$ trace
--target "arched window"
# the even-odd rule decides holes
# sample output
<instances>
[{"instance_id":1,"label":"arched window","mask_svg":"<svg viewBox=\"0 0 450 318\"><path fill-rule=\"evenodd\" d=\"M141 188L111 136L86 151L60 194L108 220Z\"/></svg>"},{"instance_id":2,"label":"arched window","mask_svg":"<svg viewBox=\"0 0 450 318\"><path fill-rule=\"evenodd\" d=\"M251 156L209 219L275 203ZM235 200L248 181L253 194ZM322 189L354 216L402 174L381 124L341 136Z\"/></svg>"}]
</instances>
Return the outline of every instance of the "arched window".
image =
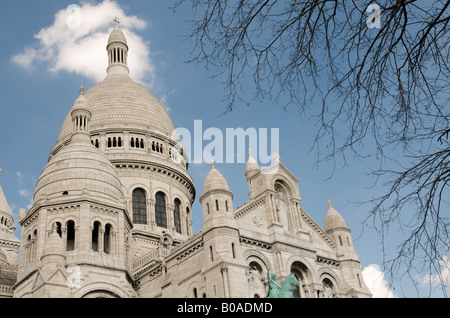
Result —
<instances>
[{"instance_id":1,"label":"arched window","mask_svg":"<svg viewBox=\"0 0 450 318\"><path fill-rule=\"evenodd\" d=\"M112 142L110 136L108 139L108 148L111 148L112 146Z\"/></svg>"},{"instance_id":2,"label":"arched window","mask_svg":"<svg viewBox=\"0 0 450 318\"><path fill-rule=\"evenodd\" d=\"M144 190L140 188L136 188L133 192L132 197L133 220L134 225L135 224L147 224L146 200L146 195Z\"/></svg>"},{"instance_id":3,"label":"arched window","mask_svg":"<svg viewBox=\"0 0 450 318\"><path fill-rule=\"evenodd\" d=\"M294 298L304 298L313 297L313 295L308 293L311 291L305 286L308 286L312 281L312 279L310 271L303 263L299 262L294 262L291 266L291 271L297 279L299 283L299 284L298 288L294 290L293 294Z\"/></svg>"},{"instance_id":4,"label":"arched window","mask_svg":"<svg viewBox=\"0 0 450 318\"><path fill-rule=\"evenodd\" d=\"M217 212L219 209L219 207L218 200L215 200L216 210Z\"/></svg>"},{"instance_id":5,"label":"arched window","mask_svg":"<svg viewBox=\"0 0 450 318\"><path fill-rule=\"evenodd\" d=\"M106 254L110 254L111 250L111 235L112 227L110 224L106 224L105 228L103 245L104 251Z\"/></svg>"},{"instance_id":6,"label":"arched window","mask_svg":"<svg viewBox=\"0 0 450 318\"><path fill-rule=\"evenodd\" d=\"M118 137L118 147L122 147L122 142L121 137Z\"/></svg>"},{"instance_id":7,"label":"arched window","mask_svg":"<svg viewBox=\"0 0 450 318\"><path fill-rule=\"evenodd\" d=\"M188 236L190 232L189 229L189 211L190 213L189 207L186 207L186 233Z\"/></svg>"},{"instance_id":8,"label":"arched window","mask_svg":"<svg viewBox=\"0 0 450 318\"><path fill-rule=\"evenodd\" d=\"M61 238L62 236L62 227L60 222L56 222L56 227L57 233Z\"/></svg>"},{"instance_id":9,"label":"arched window","mask_svg":"<svg viewBox=\"0 0 450 318\"><path fill-rule=\"evenodd\" d=\"M175 199L174 202L174 224L176 232L181 234L181 219L180 210L181 202L179 199Z\"/></svg>"},{"instance_id":10,"label":"arched window","mask_svg":"<svg viewBox=\"0 0 450 318\"><path fill-rule=\"evenodd\" d=\"M166 209L165 194L161 192L157 192L155 196L156 203L155 204L155 219L157 226L167 228Z\"/></svg>"},{"instance_id":11,"label":"arched window","mask_svg":"<svg viewBox=\"0 0 450 318\"><path fill-rule=\"evenodd\" d=\"M130 142L130 146L133 147L134 147L134 138L132 137Z\"/></svg>"},{"instance_id":12,"label":"arched window","mask_svg":"<svg viewBox=\"0 0 450 318\"><path fill-rule=\"evenodd\" d=\"M92 231L92 235L91 246L93 251L98 252L99 252L98 246L100 229L100 222L96 221L95 220L94 225Z\"/></svg>"},{"instance_id":13,"label":"arched window","mask_svg":"<svg viewBox=\"0 0 450 318\"><path fill-rule=\"evenodd\" d=\"M67 239L66 250L69 251L73 251L75 248L75 222L71 220L69 221L68 221L66 226L67 228Z\"/></svg>"}]
</instances>

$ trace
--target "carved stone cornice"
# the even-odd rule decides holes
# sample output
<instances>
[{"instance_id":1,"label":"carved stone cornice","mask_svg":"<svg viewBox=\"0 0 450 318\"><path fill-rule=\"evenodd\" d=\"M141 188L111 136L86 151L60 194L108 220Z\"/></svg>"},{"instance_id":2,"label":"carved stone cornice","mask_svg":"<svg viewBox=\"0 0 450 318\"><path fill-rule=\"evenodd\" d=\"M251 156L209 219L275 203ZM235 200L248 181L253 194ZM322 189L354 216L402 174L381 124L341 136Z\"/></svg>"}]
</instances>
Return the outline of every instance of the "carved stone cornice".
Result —
<instances>
[{"instance_id":1,"label":"carved stone cornice","mask_svg":"<svg viewBox=\"0 0 450 318\"><path fill-rule=\"evenodd\" d=\"M259 206L260 206L266 202L266 197L264 196L259 199L256 200L251 203L247 203L244 205L242 205L235 210L234 214L234 218L236 219L241 217L245 215L253 210Z\"/></svg>"}]
</instances>

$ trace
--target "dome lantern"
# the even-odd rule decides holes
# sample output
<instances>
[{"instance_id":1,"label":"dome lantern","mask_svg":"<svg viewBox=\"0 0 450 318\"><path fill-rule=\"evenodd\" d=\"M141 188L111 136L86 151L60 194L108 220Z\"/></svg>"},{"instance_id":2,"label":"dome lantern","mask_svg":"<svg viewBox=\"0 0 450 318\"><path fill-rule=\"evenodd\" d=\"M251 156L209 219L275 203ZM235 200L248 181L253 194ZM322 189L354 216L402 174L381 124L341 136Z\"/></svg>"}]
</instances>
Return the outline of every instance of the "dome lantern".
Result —
<instances>
[{"instance_id":1,"label":"dome lantern","mask_svg":"<svg viewBox=\"0 0 450 318\"><path fill-rule=\"evenodd\" d=\"M115 27L109 36L108 43L106 48L108 53L108 66L107 71L108 75L113 74L129 74L129 70L127 65L128 53L128 48L127 41L122 31L119 27L120 20L116 16L114 20L115 23Z\"/></svg>"},{"instance_id":2,"label":"dome lantern","mask_svg":"<svg viewBox=\"0 0 450 318\"><path fill-rule=\"evenodd\" d=\"M89 104L87 100L84 95L84 89L81 85L80 91L80 95L75 102L72 108L71 113L72 120L73 124L73 129L72 138L74 138L74 135L84 135L90 141L89 129L90 121L92 115L89 109Z\"/></svg>"}]
</instances>

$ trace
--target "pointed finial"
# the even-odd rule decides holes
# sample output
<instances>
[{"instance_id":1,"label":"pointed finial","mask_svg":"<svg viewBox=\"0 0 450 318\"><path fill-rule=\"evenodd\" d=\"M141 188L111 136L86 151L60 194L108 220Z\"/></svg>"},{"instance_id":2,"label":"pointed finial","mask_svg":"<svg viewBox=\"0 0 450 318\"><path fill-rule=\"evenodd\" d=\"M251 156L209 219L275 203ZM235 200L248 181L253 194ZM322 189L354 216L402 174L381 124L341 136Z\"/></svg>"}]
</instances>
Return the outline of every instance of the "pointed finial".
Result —
<instances>
[{"instance_id":1,"label":"pointed finial","mask_svg":"<svg viewBox=\"0 0 450 318\"><path fill-rule=\"evenodd\" d=\"M79 92L82 96L85 92L85 90L82 84L79 91Z\"/></svg>"},{"instance_id":2,"label":"pointed finial","mask_svg":"<svg viewBox=\"0 0 450 318\"><path fill-rule=\"evenodd\" d=\"M120 22L117 16L112 20L115 22L115 28L118 28Z\"/></svg>"},{"instance_id":3,"label":"pointed finial","mask_svg":"<svg viewBox=\"0 0 450 318\"><path fill-rule=\"evenodd\" d=\"M330 200L328 200L328 204L329 208L332 208L332 204Z\"/></svg>"},{"instance_id":4,"label":"pointed finial","mask_svg":"<svg viewBox=\"0 0 450 318\"><path fill-rule=\"evenodd\" d=\"M249 157L252 157L252 153L250 148L249 147L248 152Z\"/></svg>"},{"instance_id":5,"label":"pointed finial","mask_svg":"<svg viewBox=\"0 0 450 318\"><path fill-rule=\"evenodd\" d=\"M215 162L213 159L211 162L211 167L212 169L215 168Z\"/></svg>"}]
</instances>

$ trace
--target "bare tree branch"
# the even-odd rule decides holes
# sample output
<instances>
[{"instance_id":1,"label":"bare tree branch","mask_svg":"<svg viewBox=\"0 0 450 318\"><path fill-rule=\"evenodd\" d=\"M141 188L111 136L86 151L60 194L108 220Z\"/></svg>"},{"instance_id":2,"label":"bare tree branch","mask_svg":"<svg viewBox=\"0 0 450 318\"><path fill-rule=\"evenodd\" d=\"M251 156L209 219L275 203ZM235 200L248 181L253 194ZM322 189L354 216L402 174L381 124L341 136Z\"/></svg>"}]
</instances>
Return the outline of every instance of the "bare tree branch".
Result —
<instances>
[{"instance_id":1,"label":"bare tree branch","mask_svg":"<svg viewBox=\"0 0 450 318\"><path fill-rule=\"evenodd\" d=\"M174 6L191 5L195 14L191 31L186 38L194 42L193 58L190 62L202 64L214 71L216 76L223 78L226 91L226 113L242 105L250 105L256 99L283 103L283 108L295 107L302 118L315 120L318 127L311 149L317 156L317 162L344 160L350 154L360 159L373 154L380 159L380 168L370 173L379 180L387 181L385 195L372 199L373 208L369 214L372 223L384 238L384 232L395 224L405 233L405 240L399 245L397 257L385 261L393 274L406 267L404 274L410 275L412 269L427 269L431 272L439 271L441 261L449 251L448 225L449 194L449 83L449 40L449 1L385 0L377 2L381 10L381 28L369 28L367 22L370 12L365 11L373 1L301 0L248 0L244 1L192 0L177 0ZM253 73L253 95L249 94L249 83L244 76ZM401 160L394 161L390 154L401 149ZM318 109L310 108L318 98L322 106Z\"/></svg>"}]
</instances>

